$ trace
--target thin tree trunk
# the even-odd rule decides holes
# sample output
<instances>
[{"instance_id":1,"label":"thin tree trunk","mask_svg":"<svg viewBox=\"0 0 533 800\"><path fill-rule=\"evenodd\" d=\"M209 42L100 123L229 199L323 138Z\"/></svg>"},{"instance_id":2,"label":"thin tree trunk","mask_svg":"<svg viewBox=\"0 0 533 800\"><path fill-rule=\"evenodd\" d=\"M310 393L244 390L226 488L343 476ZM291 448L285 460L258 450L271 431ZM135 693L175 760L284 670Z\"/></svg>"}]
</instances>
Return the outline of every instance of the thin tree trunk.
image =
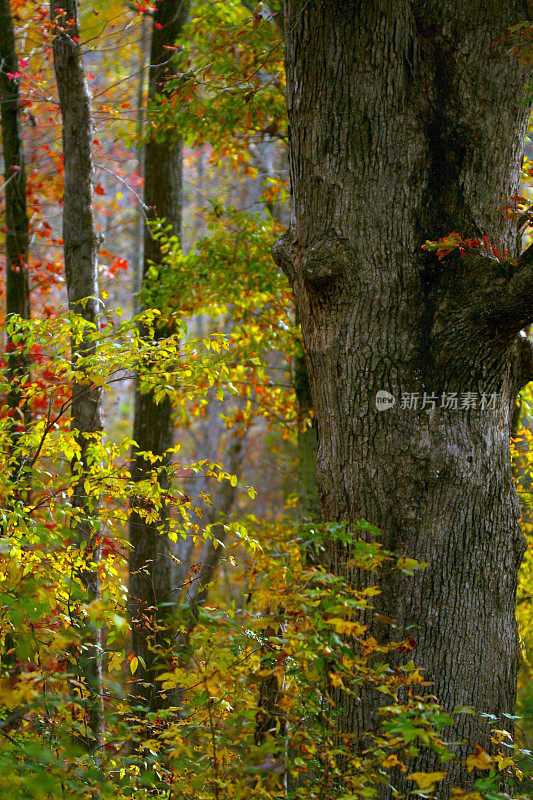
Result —
<instances>
[{"instance_id":1,"label":"thin tree trunk","mask_svg":"<svg viewBox=\"0 0 533 800\"><path fill-rule=\"evenodd\" d=\"M207 601L210 585L213 580L221 559L225 551L223 546L227 535L223 522L218 522L217 517L225 521L229 518L234 507L238 491L237 485L233 486L229 481L225 480L220 486L213 508L212 513L208 515L206 521L212 524L211 537L206 541L200 556L201 566L200 573L192 591L188 592L191 617L190 626L190 632L198 621L199 610ZM229 441L223 464L224 471L237 477L241 474L246 442L245 438L238 437ZM223 543L218 546L215 541Z\"/></svg>"},{"instance_id":2,"label":"thin tree trunk","mask_svg":"<svg viewBox=\"0 0 533 800\"><path fill-rule=\"evenodd\" d=\"M320 521L321 515L315 475L317 443L315 420L309 427L303 427L302 423L308 420L312 405L305 355L302 350L293 357L293 373L292 377L297 400L300 425L297 450L299 487L300 493L299 514L300 522L311 523ZM294 788L295 781L287 770L288 745L287 738L288 731L285 711L280 706L282 684L277 669L274 674L266 675L260 678L258 696L258 708L254 738L257 745L263 744L269 735L272 739L272 749L269 755L269 766L278 777L280 784L289 790ZM276 668L284 627L284 609L280 606L277 610L277 624L276 629L271 625L264 629L261 650L261 670L272 670ZM316 556L307 549L306 556L312 561ZM266 609L266 614L270 615L270 610ZM305 533L302 537L305 544Z\"/></svg>"},{"instance_id":3,"label":"thin tree trunk","mask_svg":"<svg viewBox=\"0 0 533 800\"><path fill-rule=\"evenodd\" d=\"M457 742L457 759L443 767L447 778L438 784L437 796L448 796L451 786L468 787L477 774L468 775L464 760L476 744L491 752L489 713L496 718L494 726L509 729L507 714L514 713L518 645L515 616L516 579L524 548L509 453L510 412L520 383L532 377L527 345L517 332L533 319L533 258L528 250L515 267L501 264L482 247L468 249L463 259L457 251L440 261L421 245L457 231L465 238L487 239L517 257L515 227L500 211L517 189L528 111L522 106L525 70L500 40L521 17L521 3L472 0L427 4L420 1L393 3L286 0L287 99L290 125L293 214L290 228L275 246L275 258L291 280L301 323L318 434L317 481L324 522L367 519L381 529L385 546L430 565L411 580L391 573L382 577L381 608L418 641L413 657L432 683L431 690L449 710L471 705L479 715L459 714L446 736ZM377 699L365 693L360 700L343 696L338 731L362 739L376 724ZM351 554L331 543L327 566L354 581L346 564ZM431 753L423 753L411 770L434 771L442 765ZM382 410L375 404L377 391L386 391L396 400ZM403 775L392 778L402 797L414 787ZM475 407L466 408L469 393L476 393ZM458 408L448 401L457 392Z\"/></svg>"},{"instance_id":4,"label":"thin tree trunk","mask_svg":"<svg viewBox=\"0 0 533 800\"><path fill-rule=\"evenodd\" d=\"M54 26L53 54L63 128L62 132L65 178L63 209L63 235L67 289L70 310L83 317L94 332L98 320L99 300L97 261L99 242L94 223L92 182L93 172L92 150L93 130L89 92L81 59L77 0L50 0L51 19ZM72 497L72 505L80 520L75 527L78 544L84 550L88 564L80 576L89 600L98 599L100 592L98 569L100 550L97 544L95 519L98 511L97 501L86 493L84 484L89 468L87 458L92 434L102 431L101 402L101 389L74 381L72 389L72 426L81 449L80 455L72 464L73 472L78 478ZM87 632L88 644L80 655L79 666L87 687L90 737L86 739L88 748L95 751L102 746L104 723L102 680L102 630L90 628ZM95 349L88 332L80 343L72 342L73 366L80 359L89 357Z\"/></svg>"},{"instance_id":5,"label":"thin tree trunk","mask_svg":"<svg viewBox=\"0 0 533 800\"><path fill-rule=\"evenodd\" d=\"M169 611L173 595L171 550L168 535L168 510L163 504L156 522L147 522L133 501L129 530L132 549L130 564L130 610L132 622L133 650L139 661L134 692L137 698L147 709L152 710L172 705L173 697L171 692L162 693L156 680L157 674L168 669L168 659L172 641L169 628ZM170 234L181 237L182 192L182 144L161 142L152 138L145 144L144 165L144 201L152 218L164 218L171 229ZM132 454L132 478L136 483L152 475L153 465L140 454L143 450L163 457L163 467L157 479L163 492L168 488L169 479L165 469L170 463L167 453L173 442L173 425L169 398L156 405L153 393L140 393L137 389L135 397L135 412L133 437L138 446ZM150 56L149 100L165 93L165 82L177 72L171 50L188 15L188 0L160 0L154 13ZM159 242L145 227L143 266L143 284L148 281L147 274L150 263L160 264L162 260ZM157 336L164 339L176 329L171 325L159 329Z\"/></svg>"},{"instance_id":6,"label":"thin tree trunk","mask_svg":"<svg viewBox=\"0 0 533 800\"><path fill-rule=\"evenodd\" d=\"M14 31L9 0L0 0L0 116L4 165L6 224L5 244L6 250L6 318L14 314L28 320L31 316L28 271L28 222L26 200L26 179L20 116L19 82L17 78L18 68ZM8 354L8 376L11 386L8 401L12 414L11 445L15 451L18 433L26 427L30 420L29 410L20 392L20 379L29 372L29 361L8 336L7 348ZM28 488L23 474L24 464L23 459L16 459L12 472L13 480L17 482L20 488Z\"/></svg>"},{"instance_id":7,"label":"thin tree trunk","mask_svg":"<svg viewBox=\"0 0 533 800\"><path fill-rule=\"evenodd\" d=\"M27 319L30 317L30 300L28 274L28 220L26 206L26 179L20 118L19 82L16 76L18 72L18 62L15 47L14 29L8 0L0 0L0 85L2 141L4 164L6 216L6 315L15 314Z\"/></svg>"},{"instance_id":8,"label":"thin tree trunk","mask_svg":"<svg viewBox=\"0 0 533 800\"><path fill-rule=\"evenodd\" d=\"M199 575L192 586L187 589L186 600L188 604L189 618L185 628L176 639L175 656L179 665L185 669L190 664L191 654L189 644L191 635L198 623L200 610L206 603L212 583L225 551L224 546L227 534L222 521L217 522L217 518L228 520L235 505L238 491L237 485L233 486L230 481L224 481L220 486L211 511L205 518L206 524L212 524L211 537L203 546L200 558L201 566ZM224 471L232 475L240 476L246 449L246 432L244 437L231 439L226 452L223 465ZM184 694L182 688L177 686L174 698L177 706L182 706ZM221 417L217 415L215 429L217 429ZM209 440L211 431L206 430L206 438ZM191 550L186 565L190 566ZM186 572L181 572L183 583ZM204 489L208 491L207 481ZM214 540L221 543L216 546ZM213 453L213 460L217 453ZM209 441L206 448L209 450Z\"/></svg>"},{"instance_id":9,"label":"thin tree trunk","mask_svg":"<svg viewBox=\"0 0 533 800\"><path fill-rule=\"evenodd\" d=\"M133 305L134 313L138 312L140 305L140 293L142 285L143 271L143 249L145 224L144 211L138 204L136 208L135 231L133 242L134 247L132 260L134 265L133 278ZM148 35L148 21L147 14L142 14L141 23L139 77L137 100L137 114L136 133L138 142L141 142L144 131L145 110L144 101L146 65L146 55ZM143 175L144 157L145 147L139 147L137 162L138 175Z\"/></svg>"}]
</instances>

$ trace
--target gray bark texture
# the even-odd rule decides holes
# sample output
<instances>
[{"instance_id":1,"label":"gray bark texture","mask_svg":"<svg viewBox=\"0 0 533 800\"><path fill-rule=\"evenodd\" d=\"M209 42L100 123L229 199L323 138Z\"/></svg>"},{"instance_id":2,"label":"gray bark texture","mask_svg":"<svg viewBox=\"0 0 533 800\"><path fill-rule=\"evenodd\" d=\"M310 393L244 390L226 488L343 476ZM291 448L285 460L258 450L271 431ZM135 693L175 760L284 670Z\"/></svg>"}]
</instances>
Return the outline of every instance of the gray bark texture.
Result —
<instances>
[{"instance_id":1,"label":"gray bark texture","mask_svg":"<svg viewBox=\"0 0 533 800\"><path fill-rule=\"evenodd\" d=\"M8 76L18 74L18 63L15 46L13 23L8 0L0 0L0 117L2 132L2 142L4 165L6 220L6 314L17 314L24 318L30 318L30 300L28 278L28 222L26 206L26 181L20 115L19 80Z\"/></svg>"},{"instance_id":2,"label":"gray bark texture","mask_svg":"<svg viewBox=\"0 0 533 800\"><path fill-rule=\"evenodd\" d=\"M533 254L527 250L515 264L501 263L483 248L467 250L463 259L457 251L440 260L421 245L454 232L488 241L518 258L516 224L501 213L517 190L529 110L523 106L525 70L502 37L525 16L524 6L512 0L399 0L395 1L285 0L285 38L293 207L290 227L274 247L274 257L291 281L301 322L318 437L316 480L324 522L365 519L381 528L385 547L430 564L413 579L392 573L382 575L381 609L417 640L414 656L444 707L468 706L497 718L494 727L510 728L505 714L514 714L518 647L515 613L516 574L524 552L518 501L512 478L509 447L511 416L517 391L531 376L531 355L518 332L533 319ZM490 724L484 717L461 714L446 737L458 742L456 762L443 766L448 778L438 784L437 797L447 797L452 786L468 787L474 779L463 763L476 744L491 752ZM343 696L338 730L360 740L376 726L376 701L370 693L359 700ZM332 544L327 566L355 581L345 565L350 554ZM409 766L431 772L442 765L428 753ZM377 391L387 390L397 402L385 411L376 409ZM414 787L399 773L391 778L403 797ZM402 408L401 393L418 393L418 409ZM457 391L459 408L441 408L442 395ZM475 409L460 408L464 392L479 393ZM495 406L480 399L495 393ZM435 409L426 399L436 395Z\"/></svg>"},{"instance_id":3,"label":"gray bark texture","mask_svg":"<svg viewBox=\"0 0 533 800\"><path fill-rule=\"evenodd\" d=\"M61 112L64 167L63 233L66 280L70 310L80 315L92 326L97 325L99 308L97 260L100 240L95 230L92 187L93 169L92 149L93 129L89 91L82 63L77 0L50 0L51 19L54 26L53 57ZM72 505L81 520L76 525L76 535L80 546L85 548L89 565L80 576L89 599L97 599L100 593L97 563L100 559L95 520L98 510L96 500L86 495L84 479L88 469L87 456L92 434L102 431L101 389L86 383L73 382L72 391L72 429L76 431L81 450L80 456L72 465L73 471L79 478L72 496ZM89 693L88 707L90 736L87 741L88 748L95 751L102 746L104 723L102 684L102 630L94 628L87 631L89 646L84 648L78 662ZM95 348L87 333L81 343L72 342L73 367L81 359L89 357Z\"/></svg>"},{"instance_id":4,"label":"gray bark texture","mask_svg":"<svg viewBox=\"0 0 533 800\"><path fill-rule=\"evenodd\" d=\"M132 242L133 249L132 256L133 270L133 305L134 313L138 313L143 273L143 250L145 225L144 210L141 206L137 205L135 215L135 227ZM147 53L147 47L149 39L148 18L143 14L141 21L141 32L139 46L140 51L138 83L136 133L138 141L142 140L144 134L145 112L145 106L144 101ZM137 157L137 167L139 174L143 175L144 153L145 147L139 147Z\"/></svg>"},{"instance_id":5,"label":"gray bark texture","mask_svg":"<svg viewBox=\"0 0 533 800\"><path fill-rule=\"evenodd\" d=\"M20 114L19 80L15 77L9 77L18 73L18 61L16 51L14 30L9 1L0 0L0 120L2 131L2 147L4 164L5 194L6 316L15 314L27 320L31 317L28 271L28 222L26 200L26 180ZM29 370L29 360L8 341L8 376L12 387L8 397L8 403L13 412L13 424L10 441L15 445L18 432L29 422L29 411L21 395L19 381ZM26 482L23 475L24 465L21 458L13 467L13 480L23 487Z\"/></svg>"},{"instance_id":6,"label":"gray bark texture","mask_svg":"<svg viewBox=\"0 0 533 800\"><path fill-rule=\"evenodd\" d=\"M137 671L135 693L139 702L150 711L172 705L172 693L166 692L164 697L156 678L157 674L167 670L172 638L168 623L173 594L171 547L168 537L168 509L163 505L158 520L148 523L137 510L134 498L130 520L129 533L131 546L129 591L134 653L142 658ZM152 138L145 144L144 163L144 202L150 218L163 218L171 228L171 235L181 236L182 194L182 147L173 143L159 142ZM173 425L169 398L157 404L152 393L141 394L137 389L135 397L135 409L133 437L138 446L132 454L132 480L137 482L152 474L154 466L139 453L143 451L164 456L163 467L169 466L169 457L165 455L173 442ZM172 49L187 18L189 0L162 0L157 5L153 18L149 73L149 102L156 94L164 95L166 81L177 73ZM153 237L146 226L144 235L143 284L151 263L162 264L160 242ZM169 486L168 475L163 468L158 478L163 493ZM173 325L160 328L157 335L162 339L175 332Z\"/></svg>"}]
</instances>

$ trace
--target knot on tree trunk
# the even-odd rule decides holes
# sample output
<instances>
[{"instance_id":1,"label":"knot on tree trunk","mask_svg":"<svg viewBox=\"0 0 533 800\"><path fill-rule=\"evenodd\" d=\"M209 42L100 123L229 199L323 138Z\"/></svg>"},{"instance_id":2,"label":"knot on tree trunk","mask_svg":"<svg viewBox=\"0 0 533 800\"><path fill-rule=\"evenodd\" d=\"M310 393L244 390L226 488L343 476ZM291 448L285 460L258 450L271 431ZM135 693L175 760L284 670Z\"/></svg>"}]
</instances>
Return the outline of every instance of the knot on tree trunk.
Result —
<instances>
[{"instance_id":1,"label":"knot on tree trunk","mask_svg":"<svg viewBox=\"0 0 533 800\"><path fill-rule=\"evenodd\" d=\"M300 271L303 279L313 284L323 284L344 275L349 271L355 260L355 253L348 243L333 232L329 232L312 242L304 251L300 260Z\"/></svg>"},{"instance_id":2,"label":"knot on tree trunk","mask_svg":"<svg viewBox=\"0 0 533 800\"><path fill-rule=\"evenodd\" d=\"M319 286L328 283L345 274L351 269L356 258L355 251L346 240L341 238L334 231L328 231L304 247L296 242L294 232L289 228L277 241L273 247L272 253L275 263L281 267L291 282L297 277L313 285Z\"/></svg>"},{"instance_id":3,"label":"knot on tree trunk","mask_svg":"<svg viewBox=\"0 0 533 800\"><path fill-rule=\"evenodd\" d=\"M294 234L290 227L287 231L280 236L274 244L272 248L272 255L274 262L283 270L292 285L295 277L294 263L296 255L296 247L294 241Z\"/></svg>"}]
</instances>

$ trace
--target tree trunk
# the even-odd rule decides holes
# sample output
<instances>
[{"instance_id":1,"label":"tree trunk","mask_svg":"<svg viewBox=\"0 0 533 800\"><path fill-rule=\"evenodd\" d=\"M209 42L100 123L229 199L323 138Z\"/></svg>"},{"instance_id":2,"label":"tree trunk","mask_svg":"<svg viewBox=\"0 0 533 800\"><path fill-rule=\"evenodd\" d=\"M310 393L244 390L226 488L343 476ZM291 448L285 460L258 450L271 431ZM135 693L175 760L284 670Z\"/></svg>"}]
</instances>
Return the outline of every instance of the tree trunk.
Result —
<instances>
[{"instance_id":1,"label":"tree trunk","mask_svg":"<svg viewBox=\"0 0 533 800\"><path fill-rule=\"evenodd\" d=\"M6 318L14 314L26 319L31 317L28 271L28 222L26 202L26 179L20 117L19 81L15 76L18 72L18 62L15 45L15 38L9 0L0 0L0 116L4 165L6 224L5 244L6 254ZM29 410L21 395L19 380L29 372L29 360L14 344L8 335L8 376L12 388L8 397L8 404L13 413L11 436L12 450L16 449L17 434L29 423ZM17 492L20 496L20 488L25 488L24 461L17 458L12 473L13 480L19 485Z\"/></svg>"},{"instance_id":2,"label":"tree trunk","mask_svg":"<svg viewBox=\"0 0 533 800\"><path fill-rule=\"evenodd\" d=\"M138 203L135 212L132 261L133 265L133 307L134 313L138 313L139 307L143 273L143 250L145 223L143 208ZM137 102L136 136L139 143L142 139L144 134L145 110L144 100L147 48L149 29L149 19L144 12L141 18L141 32L139 46L140 51ZM144 155L145 147L139 147L137 155L137 168L139 175L143 174Z\"/></svg>"},{"instance_id":3,"label":"tree trunk","mask_svg":"<svg viewBox=\"0 0 533 800\"><path fill-rule=\"evenodd\" d=\"M506 0L445 0L440 3L411 2L287 0L285 9L287 96L290 129L293 212L291 226L274 248L275 259L291 279L302 327L318 434L317 483L324 521L367 520L381 528L385 546L429 564L414 580L391 574L382 578L382 608L418 641L414 658L432 684L431 690L448 709L463 705L496 717L495 726L510 729L506 715L514 712L518 650L515 610L516 574L524 551L509 451L511 412L519 385L531 378L530 355L517 333L533 319L533 259L528 250L515 265L499 263L489 248L471 247L462 259L457 250L441 260L421 246L452 232L490 242L517 257L516 224L500 211L517 191L528 112L523 106L525 71L502 38L521 18L521 4ZM453 786L469 786L464 759L477 743L490 752L490 721L461 713L447 736L458 742L456 761L443 767L448 777L437 786L441 797ZM368 697L361 704L345 696L339 728L358 737L374 727L376 706ZM347 553L331 545L328 564L336 573L347 574ZM426 753L412 769L439 770L439 760ZM375 397L382 390L395 398L381 411ZM395 786L406 795L414 786L400 775ZM457 392L457 409L449 400Z\"/></svg>"},{"instance_id":4,"label":"tree trunk","mask_svg":"<svg viewBox=\"0 0 533 800\"><path fill-rule=\"evenodd\" d=\"M94 352L94 343L90 341L90 330L94 331L98 321L99 301L97 262L99 239L94 225L92 180L93 174L92 148L93 130L89 92L81 59L77 0L51 0L50 9L54 29L53 54L63 128L62 132L64 167L63 234L66 280L70 310L83 317L90 325L81 343L72 342L72 365ZM100 550L97 543L95 520L98 510L97 501L86 493L84 483L89 470L88 457L92 435L102 430L101 403L101 389L85 383L74 382L72 389L72 429L76 431L81 454L72 464L73 473L79 477L72 496L72 505L80 520L75 527L78 544L84 550L88 564L80 577L89 600L98 599L100 592L98 569ZM80 655L79 666L88 690L89 727L93 736L86 741L89 749L96 750L102 746L104 723L102 684L102 630L95 628L87 630L88 644Z\"/></svg>"},{"instance_id":5,"label":"tree trunk","mask_svg":"<svg viewBox=\"0 0 533 800\"><path fill-rule=\"evenodd\" d=\"M168 511L164 504L157 520L149 523L135 508L134 501L130 521L130 540L132 547L130 566L130 604L134 654L140 658L135 691L138 700L150 711L173 704L172 692L162 693L156 679L157 674L168 669L168 652L172 645L167 623L173 595L171 550L168 535ZM182 190L182 144L161 142L152 138L145 144L144 167L144 201L152 218L164 218L171 228L170 235L181 236ZM144 451L165 457L158 479L163 493L168 487L168 475L165 470L171 462L166 454L173 441L173 426L169 398L156 405L153 393L141 394L137 389L135 397L135 411L133 437L139 447L133 452L132 479L137 482L153 474L153 465L138 452ZM157 5L153 19L148 98L152 101L156 94L164 95L166 81L177 73L171 50L188 15L188 0L162 0ZM146 281L150 263L161 264L162 258L159 241L153 238L147 226L144 234L143 285ZM175 332L174 325L159 328L157 336L164 338Z\"/></svg>"},{"instance_id":6,"label":"tree trunk","mask_svg":"<svg viewBox=\"0 0 533 800\"><path fill-rule=\"evenodd\" d=\"M13 24L8 0L0 0L0 83L2 142L4 164L6 208L6 315L17 314L26 319L30 317L30 301L28 275L28 222L26 206L26 179L20 119L19 81L15 76L18 72L18 62L15 47Z\"/></svg>"},{"instance_id":7,"label":"tree trunk","mask_svg":"<svg viewBox=\"0 0 533 800\"><path fill-rule=\"evenodd\" d=\"M201 568L193 587L187 590L190 612L189 634L198 622L200 608L206 603L210 587L220 563L225 553L224 545L227 537L227 532L224 525L229 519L235 506L238 490L237 485L233 486L230 481L224 480L214 494L212 509L207 512L204 525L211 524L211 535L202 548L200 559ZM242 464L246 448L246 438L247 430L245 436L229 439L223 462L223 469L226 473L240 477L242 470Z\"/></svg>"}]
</instances>

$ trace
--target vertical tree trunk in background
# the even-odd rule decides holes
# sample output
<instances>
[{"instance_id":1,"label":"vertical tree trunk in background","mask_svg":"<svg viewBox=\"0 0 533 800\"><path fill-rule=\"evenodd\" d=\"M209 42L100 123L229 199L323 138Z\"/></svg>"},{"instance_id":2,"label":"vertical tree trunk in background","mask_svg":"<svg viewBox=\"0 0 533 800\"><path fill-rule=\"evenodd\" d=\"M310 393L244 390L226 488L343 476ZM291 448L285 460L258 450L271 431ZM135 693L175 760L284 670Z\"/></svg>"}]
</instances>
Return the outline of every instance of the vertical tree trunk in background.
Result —
<instances>
[{"instance_id":1,"label":"vertical tree trunk in background","mask_svg":"<svg viewBox=\"0 0 533 800\"><path fill-rule=\"evenodd\" d=\"M317 444L316 433L316 423L313 418L311 426L303 427L302 423L307 422L312 406L308 375L304 352L300 349L298 353L293 357L292 376L297 402L300 428L298 432L297 457L298 480L300 496L298 511L300 522L311 523L320 521L321 517L320 505L315 477ZM279 784L289 790L295 785L294 777L287 770L287 731L286 712L280 707L283 685L277 672L260 678L254 740L256 745L262 745L270 735L272 744L268 756L278 777ZM261 670L273 670L278 663L279 652L282 647L284 620L284 609L278 606L276 627L270 625L262 631ZM307 551L306 556L314 559L315 555ZM305 544L305 531L301 538Z\"/></svg>"},{"instance_id":2,"label":"vertical tree trunk in background","mask_svg":"<svg viewBox=\"0 0 533 800\"><path fill-rule=\"evenodd\" d=\"M515 266L501 264L480 247L439 260L420 246L457 230L464 237L484 237L517 257L516 225L499 211L516 191L529 110L523 107L525 72L502 38L522 17L522 4L507 0L404 1L395 3L287 0L285 8L287 97L290 127L293 212L290 228L274 247L275 257L290 278L302 327L318 435L317 482L324 521L368 520L383 530L385 546L430 564L414 578L382 577L382 608L418 641L413 657L433 685L431 689L448 709L465 705L496 717L495 727L510 728L504 714L514 714L518 644L515 617L516 577L524 549L509 453L511 411L518 387L531 377L529 352L517 332L533 319L533 258L528 250ZM491 751L488 719L461 714L447 736L458 744L458 760L444 767L448 775L438 786L438 796L446 796L451 786L468 786L475 775L468 777L463 761L476 743ZM345 696L339 731L359 736L374 727L376 706L369 698L360 703ZM349 554L331 545L329 568L351 577L345 565ZM422 755L412 771L440 769L437 758ZM396 402L383 410L376 407L376 392L388 391ZM457 392L458 409L441 407L442 395ZM460 408L465 392L478 393L475 408ZM406 795L414 784L394 775L397 788Z\"/></svg>"},{"instance_id":3,"label":"vertical tree trunk in background","mask_svg":"<svg viewBox=\"0 0 533 800\"><path fill-rule=\"evenodd\" d=\"M63 234L66 278L70 311L80 315L92 326L97 325L99 306L97 260L99 241L94 222L92 181L93 173L92 149L93 131L89 92L81 59L78 20L78 5L76 0L51 0L50 9L54 27L53 56L61 110L64 166ZM72 496L72 507L79 510L80 521L76 526L77 540L91 561L80 577L90 600L98 598L100 590L97 564L100 559L100 552L96 542L95 517L98 511L95 499L87 496L83 483L88 469L87 458L91 435L102 430L101 405L101 388L75 383L72 388L72 429L76 431L81 454L72 466L79 478ZM80 656L80 670L86 683L89 695L89 725L93 739L87 742L89 748L96 750L102 745L104 723L102 685L102 651L101 630L88 630L88 645ZM72 362L90 355L95 347L85 335L82 343L72 343Z\"/></svg>"},{"instance_id":4,"label":"vertical tree trunk in background","mask_svg":"<svg viewBox=\"0 0 533 800\"><path fill-rule=\"evenodd\" d=\"M213 507L205 514L203 522L204 526L212 524L211 535L204 544L200 557L201 568L198 576L194 581L194 585L187 589L190 611L190 632L197 623L200 608L206 603L210 587L225 550L223 546L214 544L218 542L225 543L227 533L223 523L229 519L236 502L238 491L237 483L234 487L230 481L224 480L218 487L218 491L210 493L213 500ZM239 437L229 439L222 464L223 471L239 478L242 471L242 464L246 448L247 430L243 438ZM222 422L219 410L214 428ZM210 460L214 462L217 457L216 451Z\"/></svg>"},{"instance_id":5,"label":"vertical tree trunk in background","mask_svg":"<svg viewBox=\"0 0 533 800\"><path fill-rule=\"evenodd\" d=\"M142 658L137 671L135 692L140 702L152 710L172 704L172 695L169 691L163 699L155 676L169 667L164 658L172 643L164 622L173 599L172 564L168 535L167 510L164 506L157 521L148 523L136 510L134 501L130 519L130 540L132 547L130 562L130 604L134 654ZM145 144L144 165L144 202L151 218L164 218L171 227L170 235L181 236L182 190L182 147L173 143L157 142L152 138ZM135 411L133 437L139 448L132 455L132 479L137 482L151 475L154 466L137 451L147 451L164 457L163 466L170 463L165 454L173 441L173 425L168 397L157 405L151 393L141 394L137 389L135 397ZM149 100L156 94L164 94L166 81L177 72L171 50L187 18L189 0L162 0L157 5L153 20L150 57ZM152 238L151 232L145 227L143 266L143 284L146 279L150 263L160 264L162 260L159 241ZM174 332L174 328L166 326L158 331L162 339ZM163 491L169 486L163 469L159 480Z\"/></svg>"},{"instance_id":6,"label":"vertical tree trunk in background","mask_svg":"<svg viewBox=\"0 0 533 800\"><path fill-rule=\"evenodd\" d=\"M20 118L19 83L17 77L8 77L18 73L18 61L16 52L14 31L9 0L0 0L0 120L2 131L2 144L4 164L6 223L5 245L6 253L6 317L15 314L27 320L31 316L28 271L28 222L26 202L26 179ZM21 377L29 372L29 362L25 356L12 347L12 343L8 341L9 359L8 363L9 377L12 387L7 401L14 414L11 441L15 445L17 432L29 419L29 413L16 386ZM21 486L25 483L20 473L22 464L15 464L14 478Z\"/></svg>"},{"instance_id":7,"label":"vertical tree trunk in background","mask_svg":"<svg viewBox=\"0 0 533 800\"><path fill-rule=\"evenodd\" d=\"M6 314L17 314L26 319L30 318L30 300L28 274L28 220L26 206L26 180L20 119L19 81L16 77L8 77L18 73L18 62L15 47L15 40L9 0L0 0L0 98L1 102L0 113L5 182L6 226Z\"/></svg>"},{"instance_id":8,"label":"vertical tree trunk in background","mask_svg":"<svg viewBox=\"0 0 533 800\"><path fill-rule=\"evenodd\" d=\"M133 277L133 312L137 313L139 309L143 267L143 245L145 224L144 209L137 204L135 214L135 232L133 238L133 248L132 261L134 266ZM144 103L145 81L149 18L143 13L141 20L141 33L139 46L140 50L137 104L136 138L140 143L144 133L145 111ZM139 175L143 175L144 153L145 147L138 147L137 166Z\"/></svg>"}]
</instances>

